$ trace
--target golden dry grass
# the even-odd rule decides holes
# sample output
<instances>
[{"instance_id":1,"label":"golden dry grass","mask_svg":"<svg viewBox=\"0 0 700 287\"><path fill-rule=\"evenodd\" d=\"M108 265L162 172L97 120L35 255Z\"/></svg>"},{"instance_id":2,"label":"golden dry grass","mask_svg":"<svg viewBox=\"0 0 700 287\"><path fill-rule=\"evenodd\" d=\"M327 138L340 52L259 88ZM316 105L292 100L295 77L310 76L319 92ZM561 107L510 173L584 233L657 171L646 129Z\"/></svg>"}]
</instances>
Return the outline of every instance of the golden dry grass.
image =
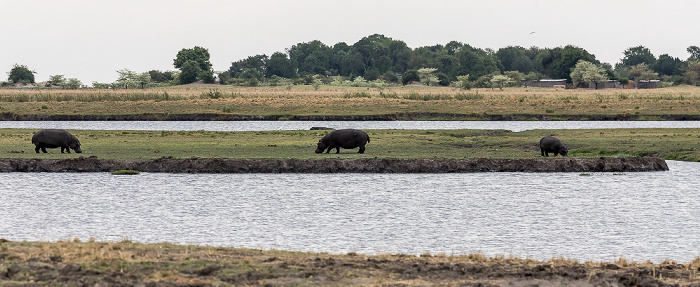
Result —
<instances>
[{"instance_id":1,"label":"golden dry grass","mask_svg":"<svg viewBox=\"0 0 700 287\"><path fill-rule=\"evenodd\" d=\"M558 116L563 115L607 115L624 114L650 116L669 114L688 114L697 115L700 110L700 88L687 86L648 90L625 90L617 89L595 90L580 89L570 90L539 88L509 88L502 91L489 89L475 89L468 91L444 87L405 87L371 88L322 86L317 90L310 86L276 87L240 87L216 85L201 85L197 86L181 86L140 90L0 90L0 112L17 114L64 115L95 115L160 113L183 114L206 113L253 115L378 115L408 113L432 113L469 115L490 114L525 114ZM78 97L82 100L67 101L50 100L62 97ZM110 99L91 101L90 98L98 99L105 98ZM167 93L167 99L162 98Z\"/></svg>"}]
</instances>

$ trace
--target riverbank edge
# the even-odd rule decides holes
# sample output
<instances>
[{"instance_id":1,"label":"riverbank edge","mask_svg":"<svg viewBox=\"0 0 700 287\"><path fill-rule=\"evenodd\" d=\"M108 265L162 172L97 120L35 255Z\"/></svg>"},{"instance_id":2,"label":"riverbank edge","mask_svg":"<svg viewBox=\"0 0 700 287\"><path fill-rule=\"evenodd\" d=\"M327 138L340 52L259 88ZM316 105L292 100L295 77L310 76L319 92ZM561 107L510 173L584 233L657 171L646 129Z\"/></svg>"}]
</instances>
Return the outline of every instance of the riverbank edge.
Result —
<instances>
[{"instance_id":1,"label":"riverbank edge","mask_svg":"<svg viewBox=\"0 0 700 287\"><path fill-rule=\"evenodd\" d=\"M591 158L547 158L525 159L500 159L488 158L466 159L303 159L239 159L205 158L178 159L167 157L149 160L113 160L99 159L95 156L66 159L40 159L0 158L0 172L109 172L119 170L134 170L142 172L183 173L462 173L485 172L628 172L665 171L669 170L665 161L657 157L640 157L618 158L611 157Z\"/></svg>"},{"instance_id":2,"label":"riverbank edge","mask_svg":"<svg viewBox=\"0 0 700 287\"><path fill-rule=\"evenodd\" d=\"M159 113L128 114L118 115L67 115L17 114L10 112L0 113L0 121L255 121L374 121L425 120L451 120L506 121L529 121L536 120L540 121L557 120L582 121L626 121L649 120L686 121L700 121L700 114L675 114L641 115L624 113L620 114L551 114L480 114L428 113L430 112L384 114L374 115L249 115L214 113L179 114Z\"/></svg>"},{"instance_id":3,"label":"riverbank edge","mask_svg":"<svg viewBox=\"0 0 700 287\"><path fill-rule=\"evenodd\" d=\"M418 256L405 254L388 254L366 255L353 252L338 254L170 244L166 243L136 243L126 240L119 242L80 242L77 238L71 241L47 242L10 241L0 238L0 285L17 286L25 283L29 285L69 285L90 286L105 282L123 286L214 286L223 285L246 286L388 286L643 286L700 286L698 274L700 258L685 264L669 260L656 264L650 262L636 263L621 258L612 262L580 262L572 259L556 258L543 261L502 256L488 257L480 253L461 255L430 254L426 252Z\"/></svg>"}]
</instances>

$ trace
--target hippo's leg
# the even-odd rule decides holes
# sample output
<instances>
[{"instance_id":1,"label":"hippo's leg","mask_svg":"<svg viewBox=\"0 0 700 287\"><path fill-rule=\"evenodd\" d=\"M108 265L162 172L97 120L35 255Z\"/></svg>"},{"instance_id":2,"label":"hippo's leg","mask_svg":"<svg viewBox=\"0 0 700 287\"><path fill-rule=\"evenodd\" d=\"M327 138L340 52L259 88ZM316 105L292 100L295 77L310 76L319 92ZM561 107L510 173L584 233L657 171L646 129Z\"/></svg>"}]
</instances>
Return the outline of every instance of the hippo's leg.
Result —
<instances>
[{"instance_id":1,"label":"hippo's leg","mask_svg":"<svg viewBox=\"0 0 700 287\"><path fill-rule=\"evenodd\" d=\"M41 149L43 153L47 153L46 147L41 147Z\"/></svg>"},{"instance_id":2,"label":"hippo's leg","mask_svg":"<svg viewBox=\"0 0 700 287\"><path fill-rule=\"evenodd\" d=\"M336 146L336 154L339 154L340 149L339 145L337 148Z\"/></svg>"},{"instance_id":3,"label":"hippo's leg","mask_svg":"<svg viewBox=\"0 0 700 287\"><path fill-rule=\"evenodd\" d=\"M65 147L65 149L67 153L71 153L70 148L69 147Z\"/></svg>"},{"instance_id":4,"label":"hippo's leg","mask_svg":"<svg viewBox=\"0 0 700 287\"><path fill-rule=\"evenodd\" d=\"M541 149L541 156L544 157L545 156L545 152L544 149Z\"/></svg>"},{"instance_id":5,"label":"hippo's leg","mask_svg":"<svg viewBox=\"0 0 700 287\"><path fill-rule=\"evenodd\" d=\"M362 147L361 145L358 153L363 154L365 150L365 146L363 144Z\"/></svg>"},{"instance_id":6,"label":"hippo's leg","mask_svg":"<svg viewBox=\"0 0 700 287\"><path fill-rule=\"evenodd\" d=\"M35 152L38 153L40 152L40 147L39 146L35 146Z\"/></svg>"}]
</instances>

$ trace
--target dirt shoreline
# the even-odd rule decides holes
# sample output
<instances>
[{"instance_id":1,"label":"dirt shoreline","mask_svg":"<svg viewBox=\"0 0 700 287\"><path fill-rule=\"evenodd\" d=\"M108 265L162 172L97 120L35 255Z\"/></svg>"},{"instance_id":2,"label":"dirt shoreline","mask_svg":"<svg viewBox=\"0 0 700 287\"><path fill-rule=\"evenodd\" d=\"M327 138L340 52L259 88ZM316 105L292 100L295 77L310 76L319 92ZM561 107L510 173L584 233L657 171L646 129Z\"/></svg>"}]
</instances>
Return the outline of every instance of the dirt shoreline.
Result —
<instances>
[{"instance_id":1,"label":"dirt shoreline","mask_svg":"<svg viewBox=\"0 0 700 287\"><path fill-rule=\"evenodd\" d=\"M339 255L320 253L199 246L186 246L167 244L143 244L128 242L12 242L0 238L0 286L300 286L655 286L700 286L699 259L685 264L667 261L658 264L628 262L622 259L607 263L581 262L559 258L543 261L504 257L488 258L481 254L459 255L433 255L426 253L419 256L402 254L366 255L351 253Z\"/></svg>"},{"instance_id":2,"label":"dirt shoreline","mask_svg":"<svg viewBox=\"0 0 700 287\"><path fill-rule=\"evenodd\" d=\"M622 172L667 171L668 167L663 159L655 157L641 157L619 158L606 157L596 158L547 158L525 159L496 159L490 158L468 159L316 159L312 160L292 159L238 159L204 158L177 159L170 157L148 160L110 160L100 159L94 156L88 157L79 157L67 159L43 159L35 158L29 159L7 158L0 159L0 172L108 172L118 170L135 170L143 172L188 173L449 173L472 172Z\"/></svg>"},{"instance_id":3,"label":"dirt shoreline","mask_svg":"<svg viewBox=\"0 0 700 287\"><path fill-rule=\"evenodd\" d=\"M24 115L7 112L0 114L0 121L248 121L255 120L272 121L283 120L306 121L382 121L435 119L444 120L483 120L487 121L564 120L577 121L581 120L602 121L622 121L645 120L694 121L700 120L700 114L670 114L648 115L618 114L609 115L601 114L579 114L557 115L529 114L481 114L421 113L401 113L377 115L341 115L337 116L329 115L243 115L219 113L182 114L154 113L113 115L53 115L31 114Z\"/></svg>"}]
</instances>

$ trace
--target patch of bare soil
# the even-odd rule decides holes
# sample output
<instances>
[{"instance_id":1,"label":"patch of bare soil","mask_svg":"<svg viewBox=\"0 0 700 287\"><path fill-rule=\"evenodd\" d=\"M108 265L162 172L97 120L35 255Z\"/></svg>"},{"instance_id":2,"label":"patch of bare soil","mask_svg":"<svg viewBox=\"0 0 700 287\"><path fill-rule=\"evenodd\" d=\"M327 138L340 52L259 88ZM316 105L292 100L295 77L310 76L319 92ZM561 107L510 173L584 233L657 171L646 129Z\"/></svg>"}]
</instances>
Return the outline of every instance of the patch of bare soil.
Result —
<instances>
[{"instance_id":1,"label":"patch of bare soil","mask_svg":"<svg viewBox=\"0 0 700 287\"><path fill-rule=\"evenodd\" d=\"M525 159L494 159L490 158L468 159L316 159L312 160L292 159L278 159L262 160L240 159L204 158L176 159L167 157L150 160L105 160L92 156L67 159L0 159L0 172L106 172L118 170L135 170L144 172L193 173L366 173L443 173L466 172L617 172L662 171L669 170L665 160L655 157L641 157L619 158L606 157L596 158L547 158Z\"/></svg>"}]
</instances>

